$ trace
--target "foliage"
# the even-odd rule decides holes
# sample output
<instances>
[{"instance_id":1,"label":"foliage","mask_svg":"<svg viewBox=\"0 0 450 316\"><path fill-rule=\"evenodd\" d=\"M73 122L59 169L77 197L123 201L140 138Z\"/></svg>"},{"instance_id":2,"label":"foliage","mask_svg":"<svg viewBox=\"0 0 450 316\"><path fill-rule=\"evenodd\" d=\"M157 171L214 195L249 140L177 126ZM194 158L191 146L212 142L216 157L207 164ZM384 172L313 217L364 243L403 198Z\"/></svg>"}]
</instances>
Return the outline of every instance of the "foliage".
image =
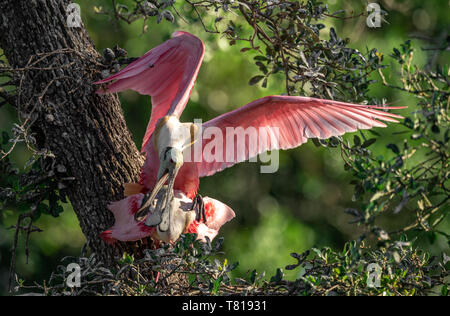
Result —
<instances>
[{"instance_id":1,"label":"foliage","mask_svg":"<svg viewBox=\"0 0 450 316\"><path fill-rule=\"evenodd\" d=\"M74 179L70 177L65 177L66 173L66 169L61 165L56 165L55 161L50 155L38 154L30 159L26 164L25 172L21 172L18 168L14 167L7 157L1 161L0 167L2 171L0 179L1 186L0 191L1 202L0 209L15 209L20 210L22 214L31 210L30 216L34 221L38 220L41 214L48 214L57 217L63 211L61 203L67 203L66 190L67 184Z\"/></svg>"},{"instance_id":2,"label":"foliage","mask_svg":"<svg viewBox=\"0 0 450 316\"><path fill-rule=\"evenodd\" d=\"M268 1L251 0L247 1L219 0L215 1L184 1L191 6L191 11L183 12L188 19L195 14L207 32L225 35L231 45L235 45L238 41L247 42L248 46L241 49L242 53L257 51L254 61L261 73L251 78L248 84L253 85L262 82L262 87L267 87L268 79L278 73L284 74L286 93L290 95L309 95L321 97L355 100L355 102L365 100L365 94L370 83L368 76L377 69L382 68L377 50L373 49L364 56L358 50L348 47L348 39L342 39L337 36L335 29L330 27L328 40L321 39L320 31L326 27L321 21L325 18L341 18L335 15L343 12L329 13L327 5L315 0L303 2L282 0ZM164 17L173 23L174 15L168 11L170 7L181 19L185 19L174 5L175 1L133 1L132 5L117 4L113 0L113 10L97 8L98 14L106 14L113 18L131 23L139 19L144 19L144 25L148 18L156 16L159 24ZM242 15L245 22L240 25L233 21L233 15ZM225 26L219 30L218 22ZM214 28L208 28L206 24L212 24Z\"/></svg>"},{"instance_id":3,"label":"foliage","mask_svg":"<svg viewBox=\"0 0 450 316\"><path fill-rule=\"evenodd\" d=\"M61 165L56 165L56 161L52 155L44 152L35 154L25 165L26 170L22 172L11 163L7 155L0 162L0 211L14 210L18 213L16 225L9 227L15 229L10 266L10 288L15 265L16 253L18 246L19 233L24 233L26 237L26 241L25 250L28 263L29 249L29 242L30 234L36 232L41 232L42 230L34 224L43 213L57 218L63 210L61 203L67 203L66 190L69 182L73 181L73 177L67 177L65 167ZM6 132L3 132L3 143L0 147L0 150L7 143L9 138ZM0 219L0 224L3 224L3 215ZM19 138L11 139L17 142Z\"/></svg>"},{"instance_id":4,"label":"foliage","mask_svg":"<svg viewBox=\"0 0 450 316\"><path fill-rule=\"evenodd\" d=\"M367 149L376 138L362 141L355 134L353 146L347 141L341 145L346 168L353 173L355 189L354 199L362 201L361 209L347 211L355 217L354 222L365 225L368 233L373 233L381 241L389 242L391 234L396 235L412 230L425 232L435 240L435 234L443 234L450 246L450 235L436 228L450 212L448 207L449 193L449 135L450 131L448 111L449 105L449 79L448 66L444 67L437 65L435 71L426 71L413 64L414 51L410 41L406 41L400 49L394 48L392 56L397 62L400 69L402 86L388 84L381 71L379 73L385 85L402 90L418 98L418 108L402 122L404 129L398 133L404 137L402 144L389 143L385 146L393 152L389 157L379 156ZM375 224L376 218L389 211L396 215L402 211L412 214L415 218L411 224L389 233Z\"/></svg>"},{"instance_id":5,"label":"foliage","mask_svg":"<svg viewBox=\"0 0 450 316\"><path fill-rule=\"evenodd\" d=\"M224 288L230 284L229 272L235 268L236 264L228 265L226 260L222 262L212 257L220 254L219 250L223 242L223 238L212 242L202 243L196 240L196 234L185 234L173 246L165 245L156 249L145 249L143 257L135 260L134 256L124 253L115 266L105 266L97 260L95 253L86 258L83 250L81 257L73 258L63 258L62 262L76 263L80 266L81 282L79 287L69 287L66 283L72 271L67 271L66 265L60 265L52 275L45 287L39 285L30 287L21 285L22 289L31 289L43 291L45 295L156 295L218 294L220 286ZM185 282L180 282L180 274L186 276L181 278Z\"/></svg>"},{"instance_id":6,"label":"foliage","mask_svg":"<svg viewBox=\"0 0 450 316\"><path fill-rule=\"evenodd\" d=\"M197 242L195 234L186 234L181 237L173 247L167 245L156 250L144 249L145 257L138 259L124 253L115 266L107 267L97 260L94 253L90 257L64 258L61 262L76 263L80 266L80 286L69 287L65 281L73 279L72 272L64 265L60 265L45 285L26 286L23 281L19 279L17 290L21 289L54 296L65 295L75 296L84 295L243 295L300 295L304 296L327 295L391 295L402 296L425 295L448 295L448 287L443 280L448 273L448 267L437 259L412 248L409 242L401 241L395 243L387 249L374 251L358 246L353 242L347 243L342 252L335 252L329 248L319 249L313 248L311 256L309 250L301 254L291 253L298 263L285 267L289 270L300 269L299 277L294 281L285 280L282 268L268 281L264 280L265 273L259 274L254 270L245 277L232 280L230 273L239 263L228 264L227 260L217 260L223 239L205 243ZM379 268L379 272L366 269L370 264ZM179 274L184 275L181 283ZM176 275L176 281L171 280Z\"/></svg>"}]
</instances>

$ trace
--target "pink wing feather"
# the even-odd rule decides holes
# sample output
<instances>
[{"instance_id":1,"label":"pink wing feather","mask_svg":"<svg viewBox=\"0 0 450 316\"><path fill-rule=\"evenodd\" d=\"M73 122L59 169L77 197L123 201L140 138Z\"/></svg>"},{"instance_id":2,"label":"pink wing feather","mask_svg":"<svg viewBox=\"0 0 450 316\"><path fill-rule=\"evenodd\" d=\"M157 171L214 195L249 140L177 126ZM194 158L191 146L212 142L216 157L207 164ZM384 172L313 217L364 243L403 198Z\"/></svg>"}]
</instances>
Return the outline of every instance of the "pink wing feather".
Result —
<instances>
[{"instance_id":1,"label":"pink wing feather","mask_svg":"<svg viewBox=\"0 0 450 316\"><path fill-rule=\"evenodd\" d=\"M324 139L360 129L369 129L373 127L387 127L380 121L399 122L393 118L402 118L401 116L378 110L382 109L400 109L406 107L383 107L367 105L360 105L322 99L294 96L269 96L254 101L242 107L219 116L203 124L203 133L207 127L215 127L220 129L223 135L226 135L226 127L242 127L244 130L249 127L255 128L259 140L257 146L249 146L249 139L245 140L244 148L238 152L238 144L234 141L234 157L227 157L227 141L224 137L220 155L223 155L221 162L217 162L215 151L210 154L215 157L205 157L209 152L204 148L216 138L207 139L203 138L203 160L197 163L199 177L211 175L235 164L249 159L269 150L294 148L304 143L310 138L317 138ZM276 127L278 131L278 137L276 137Z\"/></svg>"},{"instance_id":2,"label":"pink wing feather","mask_svg":"<svg viewBox=\"0 0 450 316\"><path fill-rule=\"evenodd\" d=\"M206 222L202 222L194 221L187 227L187 232L193 233L197 233L198 239L206 242L206 236L212 241L217 235L221 227L227 222L231 220L235 217L235 213L230 207L223 203L215 199L208 197L202 197L205 204L206 218L207 218Z\"/></svg>"},{"instance_id":3,"label":"pink wing feather","mask_svg":"<svg viewBox=\"0 0 450 316\"><path fill-rule=\"evenodd\" d=\"M111 244L118 240L125 241L135 241L152 235L156 228L145 226L144 222L139 222L135 220L134 215L140 206L144 195L142 194L135 194L137 195L132 195L121 200L111 203L108 207L114 216L115 222L113 226L99 235L106 242Z\"/></svg>"},{"instance_id":4,"label":"pink wing feather","mask_svg":"<svg viewBox=\"0 0 450 316\"><path fill-rule=\"evenodd\" d=\"M137 222L134 215L141 205L144 194L139 193L134 195L129 196L119 201L111 203L108 207L114 216L115 222L113 226L99 235L106 242L112 244L118 240L123 241L135 241L146 237L153 236L156 230L156 227L149 227L145 226L144 221ZM198 233L198 239L205 241L205 236L208 236L211 241L218 233L222 225L236 217L234 211L227 205L217 200L208 197L204 197L206 213L206 222L202 221L201 222L193 221L187 228L188 233ZM184 211L189 211L186 205L191 205L192 201L189 199L185 202Z\"/></svg>"},{"instance_id":5,"label":"pink wing feather","mask_svg":"<svg viewBox=\"0 0 450 316\"><path fill-rule=\"evenodd\" d=\"M186 105L200 68L204 53L204 46L201 40L195 36L186 32L178 31L173 33L171 39L156 47L149 51L143 56L126 67L116 74L94 84L102 84L117 80L105 88L105 90L99 89L98 94L118 92L129 89L135 90L140 93L152 96L152 114L143 140L142 151L147 152L146 146L155 128L157 121L162 117L166 115L173 115L180 116Z\"/></svg>"}]
</instances>

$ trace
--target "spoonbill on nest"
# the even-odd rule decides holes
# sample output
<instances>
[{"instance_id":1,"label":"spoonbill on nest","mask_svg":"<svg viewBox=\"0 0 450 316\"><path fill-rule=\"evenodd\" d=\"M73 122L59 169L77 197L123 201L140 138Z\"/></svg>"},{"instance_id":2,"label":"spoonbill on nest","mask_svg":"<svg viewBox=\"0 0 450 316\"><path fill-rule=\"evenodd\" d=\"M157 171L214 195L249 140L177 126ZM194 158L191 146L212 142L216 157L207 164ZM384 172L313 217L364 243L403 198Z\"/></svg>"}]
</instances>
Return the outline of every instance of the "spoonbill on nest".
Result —
<instances>
[{"instance_id":1,"label":"spoonbill on nest","mask_svg":"<svg viewBox=\"0 0 450 316\"><path fill-rule=\"evenodd\" d=\"M98 94L118 92L129 89L151 96L152 112L143 141L142 150L146 157L138 184L124 184L126 199L112 203L109 207L115 218L115 225L100 235L107 242L136 240L149 236L157 240L173 242L184 232L197 233L200 240L213 239L222 225L235 216L233 210L219 201L198 195L199 178L211 175L235 164L252 158L267 151L294 148L304 143L310 138L324 139L363 129L387 126L380 121L395 122L403 117L380 110L405 108L353 104L330 100L296 96L267 96L201 124L181 123L179 119L187 103L203 59L204 45L199 38L186 32L178 31L173 34L171 39L156 47L117 73L95 84L110 83L105 88L97 90ZM248 133L237 136L225 137L230 129L235 130L241 128L245 131L251 131L256 137L256 144L245 138ZM192 147L199 147L200 155L195 157Z\"/></svg>"}]
</instances>

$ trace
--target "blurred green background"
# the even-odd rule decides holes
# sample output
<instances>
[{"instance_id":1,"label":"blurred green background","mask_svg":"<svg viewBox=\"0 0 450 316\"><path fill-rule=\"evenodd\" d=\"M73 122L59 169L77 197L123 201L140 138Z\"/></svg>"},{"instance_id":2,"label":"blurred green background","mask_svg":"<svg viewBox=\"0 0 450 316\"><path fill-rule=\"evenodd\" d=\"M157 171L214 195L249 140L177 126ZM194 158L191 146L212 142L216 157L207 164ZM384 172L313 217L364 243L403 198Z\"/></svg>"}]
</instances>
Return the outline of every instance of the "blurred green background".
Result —
<instances>
[{"instance_id":1,"label":"blurred green background","mask_svg":"<svg viewBox=\"0 0 450 316\"><path fill-rule=\"evenodd\" d=\"M201 179L200 193L224 202L236 211L236 219L222 227L220 235L225 238L224 249L228 262L240 262L234 275L242 277L250 270L265 271L267 275L274 275L276 268L294 263L289 253L301 252L313 246L339 248L347 241L358 237L361 232L357 226L347 223L352 219L342 211L346 208L359 207L358 203L352 201L353 187L350 183L350 175L344 169L339 149L317 148L309 142L299 148L280 153L280 167L276 174L259 174L259 164L243 163L213 176ZM263 96L285 92L283 78L272 77L266 89L248 85L248 80L259 72L253 62L253 52L239 53L245 44L229 46L228 41L220 36L206 33L199 22L187 23L177 17L175 24L164 21L158 25L155 19L149 19L147 33L142 33L143 21L129 25L123 22L116 24L106 16L95 13L94 7L111 8L110 0L79 0L82 20L98 50L117 45L126 49L129 57L137 57L169 38L173 31L181 29L195 34L205 42L206 48L204 61L188 105L182 116L182 121L190 121L196 118L207 120ZM388 15L381 28L367 28L364 17L345 20L328 19L324 21L326 27L334 26L339 37L351 39L349 46L364 52L375 47L386 56L407 39L414 35L430 36L438 34L448 26L449 1L403 1L385 0L378 2ZM24 238L20 238L16 269L20 277L30 283L47 279L63 257L69 255L78 255L85 241L70 205L65 205L65 211L57 218L43 216L37 224L44 232L32 234L29 261L27 265L24 247ZM127 123L139 148L151 110L149 98L133 92L123 92L120 95ZM5 227L0 226L0 294L5 293L13 234L7 227L15 224L16 216L13 212L2 212L1 216ZM371 96L399 105L414 107L416 100L398 91L374 84L371 89ZM332 1L327 1L331 12L344 9L348 16L364 11L363 1ZM376 129L384 136L370 148L387 157L391 155L385 147L387 141L392 142L392 133L399 130L400 126L391 126L387 129ZM16 120L14 110L8 106L0 108L0 130L8 130ZM437 255L447 248L446 242L439 237L434 243L425 238L418 241L420 246ZM409 220L401 213L382 217L383 227L392 228ZM25 147L18 146L10 158L21 168L30 156ZM417 63L425 62L427 53L421 50L426 44L415 42ZM394 80L397 74L388 69L384 71L387 80ZM442 231L450 231L449 219L440 226ZM295 277L296 271L292 271L289 277ZM328 31L324 30L323 35L328 37Z\"/></svg>"}]
</instances>

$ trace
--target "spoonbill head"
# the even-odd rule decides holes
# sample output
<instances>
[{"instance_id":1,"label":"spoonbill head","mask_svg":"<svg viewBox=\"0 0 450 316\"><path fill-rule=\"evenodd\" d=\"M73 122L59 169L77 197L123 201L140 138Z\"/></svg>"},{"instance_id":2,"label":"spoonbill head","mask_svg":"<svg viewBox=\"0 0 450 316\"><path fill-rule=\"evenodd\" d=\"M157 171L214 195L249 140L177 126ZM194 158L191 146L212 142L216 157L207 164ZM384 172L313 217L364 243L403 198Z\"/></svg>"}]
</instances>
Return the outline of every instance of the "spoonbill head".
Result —
<instances>
[{"instance_id":1,"label":"spoonbill head","mask_svg":"<svg viewBox=\"0 0 450 316\"><path fill-rule=\"evenodd\" d=\"M198 128L194 123L181 123L176 116L165 116L159 120L152 136L154 146L159 158L159 166L157 174L157 181L149 197L135 215L135 219L138 220L148 213L150 206L159 195L158 203L145 221L145 225L150 226L157 226L161 232L170 232L172 223L172 216L177 207L173 205L174 183L179 171L183 164L183 151L194 143ZM164 186L167 181L168 185Z\"/></svg>"}]
</instances>

